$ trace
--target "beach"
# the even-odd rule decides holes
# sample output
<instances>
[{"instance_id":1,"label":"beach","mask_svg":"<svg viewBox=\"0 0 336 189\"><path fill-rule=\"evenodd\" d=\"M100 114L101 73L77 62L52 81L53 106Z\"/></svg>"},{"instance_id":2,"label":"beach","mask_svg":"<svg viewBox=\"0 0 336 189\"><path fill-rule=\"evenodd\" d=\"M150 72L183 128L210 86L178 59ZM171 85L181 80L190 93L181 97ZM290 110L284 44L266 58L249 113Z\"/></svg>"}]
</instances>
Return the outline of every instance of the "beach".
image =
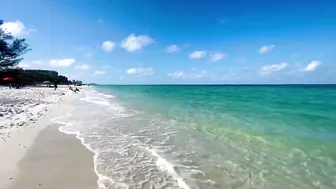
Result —
<instances>
[{"instance_id":1,"label":"beach","mask_svg":"<svg viewBox=\"0 0 336 189\"><path fill-rule=\"evenodd\" d=\"M31 148L29 148L25 156L19 163L17 176L12 180L13 182L10 187L12 189L21 189L23 185L28 189L40 188L53 189L71 189L75 188L90 189L97 189L97 180L98 178L94 171L92 158L93 154L81 145L80 141L70 135L67 135L58 131L58 124L51 124L41 131L35 140Z\"/></svg>"},{"instance_id":2,"label":"beach","mask_svg":"<svg viewBox=\"0 0 336 189\"><path fill-rule=\"evenodd\" d=\"M21 188L35 188L39 187L44 188L97 188L97 179L93 169L92 153L85 148L75 137L62 133L57 129L62 125L53 123L53 119L65 115L73 109L71 102L78 97L78 94L68 90L67 86L60 86L56 91L52 88L33 87L29 87L21 89L9 89L6 87L0 87L0 105L1 109L0 126L0 168L0 189ZM84 182L76 182L81 179Z\"/></svg>"},{"instance_id":3,"label":"beach","mask_svg":"<svg viewBox=\"0 0 336 189\"><path fill-rule=\"evenodd\" d=\"M335 88L331 86L145 86L122 86L107 85L80 88L80 92L75 93L66 88L57 89L37 88L10 91L3 89L7 97L1 103L3 115L22 118L7 120L1 130L0 158L0 188L9 189L32 188L80 188L119 189L136 188L142 189L163 188L190 189L219 189L224 188L265 189L300 188L313 189L317 188L332 189L336 186L335 156L336 143L335 139L336 131L334 125L336 118L334 112L336 105L334 98L336 94Z\"/></svg>"},{"instance_id":4,"label":"beach","mask_svg":"<svg viewBox=\"0 0 336 189\"><path fill-rule=\"evenodd\" d=\"M0 2L0 189L237 189L336 189L336 0L306 1L272 1L260 0L256 1L156 0L32 0L8 0Z\"/></svg>"}]
</instances>

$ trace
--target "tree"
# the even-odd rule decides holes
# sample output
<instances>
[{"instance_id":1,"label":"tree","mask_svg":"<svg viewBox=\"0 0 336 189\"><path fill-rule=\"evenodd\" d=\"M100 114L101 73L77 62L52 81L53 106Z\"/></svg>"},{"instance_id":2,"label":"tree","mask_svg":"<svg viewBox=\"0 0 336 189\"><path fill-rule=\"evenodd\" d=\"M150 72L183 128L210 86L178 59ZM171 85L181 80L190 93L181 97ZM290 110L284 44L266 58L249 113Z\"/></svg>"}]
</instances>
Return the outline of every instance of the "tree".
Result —
<instances>
[{"instance_id":1,"label":"tree","mask_svg":"<svg viewBox=\"0 0 336 189\"><path fill-rule=\"evenodd\" d=\"M27 44L25 39L21 39L15 38L9 33L3 30L1 27L3 23L3 20L0 20L0 70L6 69L7 68L16 66L23 58L21 58L21 54L22 55L29 51L28 44Z\"/></svg>"},{"instance_id":2,"label":"tree","mask_svg":"<svg viewBox=\"0 0 336 189\"><path fill-rule=\"evenodd\" d=\"M69 82L67 77L65 76L59 75L57 80L59 80L57 81L61 84L68 84Z\"/></svg>"}]
</instances>

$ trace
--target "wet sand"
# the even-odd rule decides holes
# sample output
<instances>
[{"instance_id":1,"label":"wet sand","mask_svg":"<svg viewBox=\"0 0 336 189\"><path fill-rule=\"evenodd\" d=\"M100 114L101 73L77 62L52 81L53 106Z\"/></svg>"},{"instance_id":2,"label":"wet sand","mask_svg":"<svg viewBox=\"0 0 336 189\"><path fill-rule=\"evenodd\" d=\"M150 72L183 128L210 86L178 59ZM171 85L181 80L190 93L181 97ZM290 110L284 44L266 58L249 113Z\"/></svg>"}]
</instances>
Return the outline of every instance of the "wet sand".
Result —
<instances>
[{"instance_id":1,"label":"wet sand","mask_svg":"<svg viewBox=\"0 0 336 189\"><path fill-rule=\"evenodd\" d=\"M62 133L58 131L59 124L51 124L39 133L35 140L34 144L30 147L22 160L18 163L18 174L13 177L7 178L13 182L9 186L10 189L34 189L38 188L53 189L72 189L76 188L85 189L94 189L98 188L97 182L98 178L94 171L93 160L93 153L86 149L75 136Z\"/></svg>"}]
</instances>

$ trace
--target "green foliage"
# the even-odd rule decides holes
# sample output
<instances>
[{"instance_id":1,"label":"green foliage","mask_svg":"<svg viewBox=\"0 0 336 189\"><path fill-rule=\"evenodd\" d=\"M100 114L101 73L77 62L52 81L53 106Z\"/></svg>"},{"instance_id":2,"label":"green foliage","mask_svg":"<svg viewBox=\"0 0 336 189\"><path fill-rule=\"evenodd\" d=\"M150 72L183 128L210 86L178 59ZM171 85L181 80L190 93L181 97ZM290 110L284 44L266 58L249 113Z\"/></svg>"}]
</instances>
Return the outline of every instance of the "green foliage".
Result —
<instances>
[{"instance_id":1,"label":"green foliage","mask_svg":"<svg viewBox=\"0 0 336 189\"><path fill-rule=\"evenodd\" d=\"M25 74L27 75L33 78L35 78L33 79L37 82L50 81L52 82L56 80L57 78L51 76L46 74L40 73L28 73L30 74Z\"/></svg>"},{"instance_id":2,"label":"green foliage","mask_svg":"<svg viewBox=\"0 0 336 189\"><path fill-rule=\"evenodd\" d=\"M22 39L14 38L11 34L7 33L0 28L0 70L15 66L22 60L21 55L22 55L29 51L28 44L27 44L25 39ZM0 20L0 27L3 23L2 19Z\"/></svg>"},{"instance_id":3,"label":"green foliage","mask_svg":"<svg viewBox=\"0 0 336 189\"><path fill-rule=\"evenodd\" d=\"M67 77L60 75L59 75L57 80L59 84L68 84L69 82Z\"/></svg>"},{"instance_id":4,"label":"green foliage","mask_svg":"<svg viewBox=\"0 0 336 189\"><path fill-rule=\"evenodd\" d=\"M7 69L3 71L0 71L0 78L10 77L14 77L15 79L14 83L29 85L33 85L40 84L45 81L53 81L58 78L56 78L51 76L50 75L36 72L31 72L29 73L21 69ZM8 81L6 81L0 80L0 84L6 85L7 83L8 85Z\"/></svg>"}]
</instances>

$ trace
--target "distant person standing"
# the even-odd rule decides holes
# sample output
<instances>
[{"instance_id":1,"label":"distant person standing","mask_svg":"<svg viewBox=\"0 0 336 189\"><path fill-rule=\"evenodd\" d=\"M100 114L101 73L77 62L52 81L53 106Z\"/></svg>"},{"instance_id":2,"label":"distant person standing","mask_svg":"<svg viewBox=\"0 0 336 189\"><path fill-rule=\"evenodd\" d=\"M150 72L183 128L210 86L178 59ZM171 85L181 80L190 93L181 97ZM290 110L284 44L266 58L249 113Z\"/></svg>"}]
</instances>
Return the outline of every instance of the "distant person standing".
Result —
<instances>
[{"instance_id":1,"label":"distant person standing","mask_svg":"<svg viewBox=\"0 0 336 189\"><path fill-rule=\"evenodd\" d=\"M58 89L57 88L57 80L55 80L54 83L54 90Z\"/></svg>"}]
</instances>

